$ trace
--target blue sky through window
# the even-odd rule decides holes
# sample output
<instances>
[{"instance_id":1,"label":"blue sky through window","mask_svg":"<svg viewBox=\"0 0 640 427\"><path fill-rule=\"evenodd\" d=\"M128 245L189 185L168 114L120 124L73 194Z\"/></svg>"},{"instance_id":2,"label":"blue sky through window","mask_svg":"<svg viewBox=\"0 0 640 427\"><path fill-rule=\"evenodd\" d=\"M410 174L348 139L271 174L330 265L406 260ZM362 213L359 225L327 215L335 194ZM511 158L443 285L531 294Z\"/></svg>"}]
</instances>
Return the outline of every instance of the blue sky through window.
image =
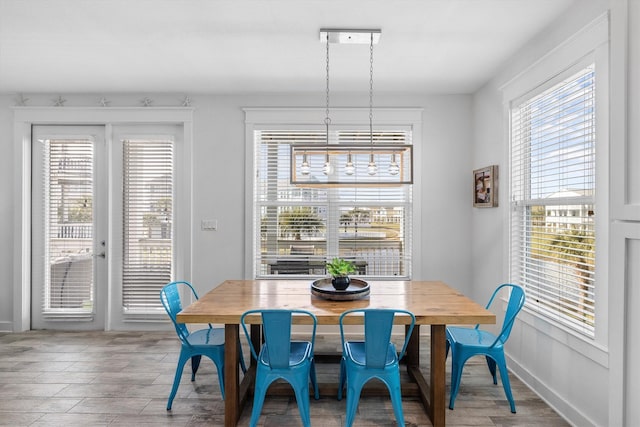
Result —
<instances>
[{"instance_id":1,"label":"blue sky through window","mask_svg":"<svg viewBox=\"0 0 640 427\"><path fill-rule=\"evenodd\" d=\"M532 199L546 198L561 192L572 191L585 195L592 194L594 189L595 147L595 90L594 65L588 67L520 106L517 112L520 116L521 127L527 126L529 140L530 160L530 195Z\"/></svg>"}]
</instances>

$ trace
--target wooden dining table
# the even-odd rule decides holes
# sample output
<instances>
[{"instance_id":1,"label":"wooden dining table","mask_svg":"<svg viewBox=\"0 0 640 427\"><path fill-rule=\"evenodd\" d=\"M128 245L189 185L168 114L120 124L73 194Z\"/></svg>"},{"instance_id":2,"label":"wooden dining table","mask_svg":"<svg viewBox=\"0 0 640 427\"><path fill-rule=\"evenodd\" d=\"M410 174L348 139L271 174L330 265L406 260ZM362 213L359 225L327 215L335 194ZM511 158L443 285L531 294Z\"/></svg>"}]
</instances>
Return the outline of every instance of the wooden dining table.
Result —
<instances>
[{"instance_id":1,"label":"wooden dining table","mask_svg":"<svg viewBox=\"0 0 640 427\"><path fill-rule=\"evenodd\" d=\"M440 281L369 281L369 294L359 299L351 300L334 300L322 298L311 293L311 280L271 280L227 280L222 283L182 310L177 316L178 322L190 324L209 323L225 325L225 343L237 342L239 338L240 318L245 311L251 309L302 309L310 311L316 316L319 325L338 325L341 313L351 308L397 308L412 311L416 318L416 325L410 338L405 357L405 363L411 383L402 385L402 396L417 395L424 405L426 413L435 427L445 426L446 397L445 359L446 345L446 325L451 324L461 325L494 324L497 318L494 314L453 288ZM239 357L238 345L225 345L225 427L236 426L247 398L255 380L255 361L251 361L250 367L240 382ZM420 325L430 325L430 359L428 381L420 370ZM259 324L251 324L251 341L259 348L261 337ZM337 384L324 384L320 383L320 394L336 396ZM408 322L408 316L396 316L396 323L400 324ZM302 323L309 320L303 316L296 320Z\"/></svg>"}]
</instances>

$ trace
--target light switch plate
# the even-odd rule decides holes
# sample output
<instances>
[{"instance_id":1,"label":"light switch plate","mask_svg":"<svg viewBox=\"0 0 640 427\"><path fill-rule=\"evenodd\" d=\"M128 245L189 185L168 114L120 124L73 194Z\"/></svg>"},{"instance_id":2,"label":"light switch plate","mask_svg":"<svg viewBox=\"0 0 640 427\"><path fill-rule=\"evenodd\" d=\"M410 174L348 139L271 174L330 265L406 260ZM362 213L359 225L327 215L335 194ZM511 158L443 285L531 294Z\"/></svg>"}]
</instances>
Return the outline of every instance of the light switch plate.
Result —
<instances>
[{"instance_id":1,"label":"light switch plate","mask_svg":"<svg viewBox=\"0 0 640 427\"><path fill-rule=\"evenodd\" d=\"M217 220L213 219L214 220L202 220L201 223L201 229L205 231L216 231L217 229Z\"/></svg>"}]
</instances>

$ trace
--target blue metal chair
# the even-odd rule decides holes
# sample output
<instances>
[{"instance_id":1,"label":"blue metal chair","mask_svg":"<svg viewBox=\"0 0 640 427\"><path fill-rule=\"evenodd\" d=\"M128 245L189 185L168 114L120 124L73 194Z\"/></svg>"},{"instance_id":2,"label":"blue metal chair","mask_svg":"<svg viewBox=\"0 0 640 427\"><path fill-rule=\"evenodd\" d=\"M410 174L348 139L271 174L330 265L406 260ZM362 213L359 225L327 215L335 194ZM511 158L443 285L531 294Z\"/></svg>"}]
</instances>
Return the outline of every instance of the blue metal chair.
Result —
<instances>
[{"instance_id":1,"label":"blue metal chair","mask_svg":"<svg viewBox=\"0 0 640 427\"><path fill-rule=\"evenodd\" d=\"M267 390L271 383L279 379L283 379L289 383L294 390L303 426L310 426L309 378L313 386L315 400L319 399L319 393L315 370L314 355L314 347L317 322L315 315L305 310L264 309L246 311L241 317L240 322L250 345L251 352L257 363L253 406L250 423L251 427L256 426L261 412ZM310 317L313 325L310 341L291 341L291 334L292 316L301 315ZM247 316L260 315L263 327L264 343L258 353L254 347L246 324Z\"/></svg>"},{"instance_id":2,"label":"blue metal chair","mask_svg":"<svg viewBox=\"0 0 640 427\"><path fill-rule=\"evenodd\" d=\"M494 292L486 307L488 310L501 289L510 288L510 295L503 321L501 330L498 335L480 329L478 324L475 328L461 327L446 327L446 354L451 348L452 356L451 387L449 408L454 410L454 403L459 389L463 367L466 361L471 357L477 355L484 355L490 372L493 378L493 383L497 385L496 370L496 363L500 371L500 375L505 393L510 405L512 413L516 413L515 403L512 395L504 353L504 346L510 335L515 319L525 302L525 292L520 286L512 284L502 284Z\"/></svg>"},{"instance_id":3,"label":"blue metal chair","mask_svg":"<svg viewBox=\"0 0 640 427\"><path fill-rule=\"evenodd\" d=\"M399 361L404 355L412 332L415 325L415 316L409 311L397 309L354 309L343 312L339 320L343 353L341 362L338 392L338 400L342 399L343 388L346 382L347 391L346 398L346 415L345 426L349 427L353 424L362 388L371 378L376 378L382 381L389 390L397 425L405 426L402 405L399 365ZM396 314L407 315L411 318L402 349L398 355L395 345L390 341L394 318ZM355 316L364 314L364 341L345 340L344 325L347 316Z\"/></svg>"},{"instance_id":4,"label":"blue metal chair","mask_svg":"<svg viewBox=\"0 0 640 427\"><path fill-rule=\"evenodd\" d=\"M171 410L173 400L178 389L185 364L191 358L192 375L190 381L195 381L195 376L198 369L203 355L209 357L216 366L222 396L223 400L225 396L224 385L224 354L225 336L223 328L213 328L211 324L206 328L190 332L185 323L177 323L176 315L182 310L182 305L180 295L182 291L188 289L197 301L198 297L190 283L183 281L169 282L160 292L161 302L173 323L181 343L181 349L172 389L167 404L167 410ZM238 344L242 371L246 373L246 369L239 341Z\"/></svg>"}]
</instances>

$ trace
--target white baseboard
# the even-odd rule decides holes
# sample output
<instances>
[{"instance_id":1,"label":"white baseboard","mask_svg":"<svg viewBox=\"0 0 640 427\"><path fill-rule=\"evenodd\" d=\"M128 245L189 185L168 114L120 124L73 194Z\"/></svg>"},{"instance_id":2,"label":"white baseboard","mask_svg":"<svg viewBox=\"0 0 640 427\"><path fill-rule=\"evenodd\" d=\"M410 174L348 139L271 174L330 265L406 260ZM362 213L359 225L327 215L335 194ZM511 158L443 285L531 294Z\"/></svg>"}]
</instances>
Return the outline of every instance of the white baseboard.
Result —
<instances>
[{"instance_id":1,"label":"white baseboard","mask_svg":"<svg viewBox=\"0 0 640 427\"><path fill-rule=\"evenodd\" d=\"M13 332L13 322L9 321L0 321L0 332Z\"/></svg>"}]
</instances>

